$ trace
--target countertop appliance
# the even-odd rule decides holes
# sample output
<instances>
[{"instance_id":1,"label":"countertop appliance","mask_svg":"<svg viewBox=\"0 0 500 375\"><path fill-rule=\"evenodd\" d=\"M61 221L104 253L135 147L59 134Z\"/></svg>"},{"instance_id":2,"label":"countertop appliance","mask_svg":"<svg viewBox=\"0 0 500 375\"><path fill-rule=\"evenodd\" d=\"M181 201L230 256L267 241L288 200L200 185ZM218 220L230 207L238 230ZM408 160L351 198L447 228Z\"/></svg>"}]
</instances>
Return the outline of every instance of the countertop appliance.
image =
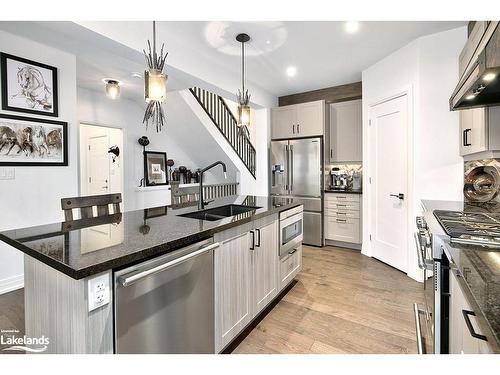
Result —
<instances>
[{"instance_id":1,"label":"countertop appliance","mask_svg":"<svg viewBox=\"0 0 500 375\"><path fill-rule=\"evenodd\" d=\"M340 169L336 167L335 167L331 169L330 174L330 188L333 189L344 190L348 188L348 184L349 180L348 175L345 171Z\"/></svg>"},{"instance_id":2,"label":"countertop appliance","mask_svg":"<svg viewBox=\"0 0 500 375\"><path fill-rule=\"evenodd\" d=\"M114 272L115 297L114 301L115 327L115 353L207 354L215 352L214 320L214 270L213 251L220 245L211 239L207 239L163 256Z\"/></svg>"},{"instance_id":3,"label":"countertop appliance","mask_svg":"<svg viewBox=\"0 0 500 375\"><path fill-rule=\"evenodd\" d=\"M352 177L352 190L361 190L362 186L362 176L361 172L355 171L357 172L353 172Z\"/></svg>"},{"instance_id":4,"label":"countertop appliance","mask_svg":"<svg viewBox=\"0 0 500 375\"><path fill-rule=\"evenodd\" d=\"M432 235L424 218L420 216L416 218L416 229L415 236L418 264L424 273L424 284L423 282L425 301L425 306L419 306L415 302L414 307L417 343L417 346L419 354L431 354L448 353L449 285L449 262L441 246L432 240Z\"/></svg>"},{"instance_id":5,"label":"countertop appliance","mask_svg":"<svg viewBox=\"0 0 500 375\"><path fill-rule=\"evenodd\" d=\"M450 109L452 110L500 105L500 48L498 47L500 43L500 29L498 21L476 21L464 49L461 54L459 64L463 73L450 99Z\"/></svg>"},{"instance_id":6,"label":"countertop appliance","mask_svg":"<svg viewBox=\"0 0 500 375\"><path fill-rule=\"evenodd\" d=\"M323 200L322 196L323 176L323 161L322 157L323 137L271 141L271 196L292 197L302 203L304 208L303 217L303 243L316 246L323 246Z\"/></svg>"},{"instance_id":7,"label":"countertop appliance","mask_svg":"<svg viewBox=\"0 0 500 375\"><path fill-rule=\"evenodd\" d=\"M279 231L280 229L279 239L280 243L279 248L279 253L280 259L288 254L293 254L297 249L303 240L303 217L302 213L303 211L302 207L297 207L281 212L279 218Z\"/></svg>"}]
</instances>

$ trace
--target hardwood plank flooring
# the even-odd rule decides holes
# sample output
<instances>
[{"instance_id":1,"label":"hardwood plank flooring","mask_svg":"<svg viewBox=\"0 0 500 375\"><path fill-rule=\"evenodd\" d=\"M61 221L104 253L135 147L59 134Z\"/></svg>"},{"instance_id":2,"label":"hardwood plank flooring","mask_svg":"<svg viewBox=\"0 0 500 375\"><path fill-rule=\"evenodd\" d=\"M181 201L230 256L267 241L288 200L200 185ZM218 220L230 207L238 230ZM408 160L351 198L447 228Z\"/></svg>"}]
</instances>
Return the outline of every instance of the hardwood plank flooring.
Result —
<instances>
[{"instance_id":1,"label":"hardwood plank flooring","mask_svg":"<svg viewBox=\"0 0 500 375\"><path fill-rule=\"evenodd\" d=\"M424 300L422 284L415 282L403 273L377 260L361 255L359 251L330 247L326 247L322 249L304 246L303 269L296 281L277 303L266 309L267 313L256 322L229 348L229 352L262 354L271 353L325 353L329 354L344 353L416 353L415 329L412 304L416 302L423 305ZM24 290L20 289L0 296L0 329L16 329L20 331L20 335L24 334Z\"/></svg>"},{"instance_id":2,"label":"hardwood plank flooring","mask_svg":"<svg viewBox=\"0 0 500 375\"><path fill-rule=\"evenodd\" d=\"M231 348L233 353L387 353L416 353L415 327L412 306L415 301L421 305L424 301L422 284L414 281L401 272L375 259L363 256L359 251L330 247L326 247L322 249L304 246L303 269L296 282L273 308L254 325L252 329Z\"/></svg>"}]
</instances>

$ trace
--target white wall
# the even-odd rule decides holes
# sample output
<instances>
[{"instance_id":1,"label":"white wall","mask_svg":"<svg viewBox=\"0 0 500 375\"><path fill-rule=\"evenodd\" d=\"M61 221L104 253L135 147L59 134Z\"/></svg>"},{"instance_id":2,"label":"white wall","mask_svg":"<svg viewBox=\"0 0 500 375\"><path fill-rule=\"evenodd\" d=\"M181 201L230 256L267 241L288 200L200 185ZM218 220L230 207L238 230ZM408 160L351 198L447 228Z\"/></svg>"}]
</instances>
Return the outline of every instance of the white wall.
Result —
<instances>
[{"instance_id":1,"label":"white wall","mask_svg":"<svg viewBox=\"0 0 500 375\"><path fill-rule=\"evenodd\" d=\"M365 177L369 177L371 173L368 130L369 110L370 106L386 98L407 90L409 99L409 116L410 136L413 140L409 146L408 207L408 275L417 280L422 280L422 275L418 268L412 237L415 216L421 213L420 199L429 199L462 200L463 161L458 152L459 138L458 114L449 111L448 100L458 80L458 57L466 39L466 27L464 27L419 38L400 49L362 72L363 92L363 167ZM363 194L363 254L371 256L369 237L370 198L368 178L363 178L363 190L367 193Z\"/></svg>"},{"instance_id":2,"label":"white wall","mask_svg":"<svg viewBox=\"0 0 500 375\"><path fill-rule=\"evenodd\" d=\"M165 188L154 188L138 189L140 180L143 176L143 164L142 147L137 142L140 137L144 135L148 137L151 143L147 146L147 150L167 152L167 158L173 159L175 163L173 169L183 165L192 170L204 167L217 160L221 160L226 163L228 170L227 182L236 181L236 168L218 147L177 92L168 92L165 108L167 123L166 127L158 134L153 126L146 129L142 122L144 111L144 105L122 97L117 100L112 100L106 97L105 93L78 88L78 118L80 123L109 126L123 129L124 139L124 146L120 156L122 162L124 177L123 199L125 210L140 209L170 203L170 195ZM225 182L221 170L214 169L206 174L203 182L210 183Z\"/></svg>"},{"instance_id":3,"label":"white wall","mask_svg":"<svg viewBox=\"0 0 500 375\"><path fill-rule=\"evenodd\" d=\"M0 180L0 203L3 211L0 217L0 230L5 230L61 221L62 217L60 202L61 197L68 197L77 195L77 136L78 128L76 120L76 65L75 56L8 33L0 31L0 51L58 67L59 118L49 118L68 122L69 152L69 165L65 167L15 167L15 180ZM23 286L23 257L22 253L0 242L0 293ZM6 111L1 113L9 113L23 116L23 114ZM43 116L27 115L27 117L37 117L44 118Z\"/></svg>"}]
</instances>

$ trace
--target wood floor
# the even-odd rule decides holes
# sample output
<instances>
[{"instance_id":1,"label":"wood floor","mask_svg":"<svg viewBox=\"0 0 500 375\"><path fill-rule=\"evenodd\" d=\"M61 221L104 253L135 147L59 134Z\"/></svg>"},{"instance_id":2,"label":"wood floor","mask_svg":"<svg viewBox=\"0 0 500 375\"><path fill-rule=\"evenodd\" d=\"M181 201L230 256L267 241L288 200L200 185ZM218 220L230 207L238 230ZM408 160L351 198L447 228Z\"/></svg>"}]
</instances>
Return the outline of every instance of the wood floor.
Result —
<instances>
[{"instance_id":1,"label":"wood floor","mask_svg":"<svg viewBox=\"0 0 500 375\"><path fill-rule=\"evenodd\" d=\"M297 281L277 303L247 331L246 337L242 337L229 349L234 353L389 353L416 353L415 329L412 305L414 302L423 303L423 290L422 285L410 279L403 273L374 259L363 256L359 251L328 247L322 249L304 246L303 259L303 271L297 276ZM22 289L0 296L0 329L16 329L24 334L24 294Z\"/></svg>"},{"instance_id":2,"label":"wood floor","mask_svg":"<svg viewBox=\"0 0 500 375\"><path fill-rule=\"evenodd\" d=\"M415 326L413 314L413 302L422 304L424 300L422 284L414 281L401 272L377 260L361 255L359 251L329 247L322 249L304 246L303 269L297 278L297 282L284 296L231 352L236 353L389 353L416 353Z\"/></svg>"}]
</instances>

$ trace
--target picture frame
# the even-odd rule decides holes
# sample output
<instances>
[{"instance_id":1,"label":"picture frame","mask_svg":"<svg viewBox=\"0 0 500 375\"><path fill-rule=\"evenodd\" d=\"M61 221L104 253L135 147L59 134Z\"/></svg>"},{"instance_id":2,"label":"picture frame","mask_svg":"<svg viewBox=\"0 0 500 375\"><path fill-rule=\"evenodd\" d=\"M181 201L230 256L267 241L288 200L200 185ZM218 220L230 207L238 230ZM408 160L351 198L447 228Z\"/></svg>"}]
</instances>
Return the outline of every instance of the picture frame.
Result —
<instances>
[{"instance_id":1,"label":"picture frame","mask_svg":"<svg viewBox=\"0 0 500 375\"><path fill-rule=\"evenodd\" d=\"M68 123L49 119L37 118L31 118L12 115L0 114L0 166L68 166Z\"/></svg>"},{"instance_id":2,"label":"picture frame","mask_svg":"<svg viewBox=\"0 0 500 375\"><path fill-rule=\"evenodd\" d=\"M58 105L58 83L57 68L49 65L5 53L0 53L0 70L2 109L10 111L57 117L59 112Z\"/></svg>"},{"instance_id":3,"label":"picture frame","mask_svg":"<svg viewBox=\"0 0 500 375\"><path fill-rule=\"evenodd\" d=\"M153 186L168 185L167 159L166 152L148 151L144 151L144 170L145 186Z\"/></svg>"}]
</instances>

